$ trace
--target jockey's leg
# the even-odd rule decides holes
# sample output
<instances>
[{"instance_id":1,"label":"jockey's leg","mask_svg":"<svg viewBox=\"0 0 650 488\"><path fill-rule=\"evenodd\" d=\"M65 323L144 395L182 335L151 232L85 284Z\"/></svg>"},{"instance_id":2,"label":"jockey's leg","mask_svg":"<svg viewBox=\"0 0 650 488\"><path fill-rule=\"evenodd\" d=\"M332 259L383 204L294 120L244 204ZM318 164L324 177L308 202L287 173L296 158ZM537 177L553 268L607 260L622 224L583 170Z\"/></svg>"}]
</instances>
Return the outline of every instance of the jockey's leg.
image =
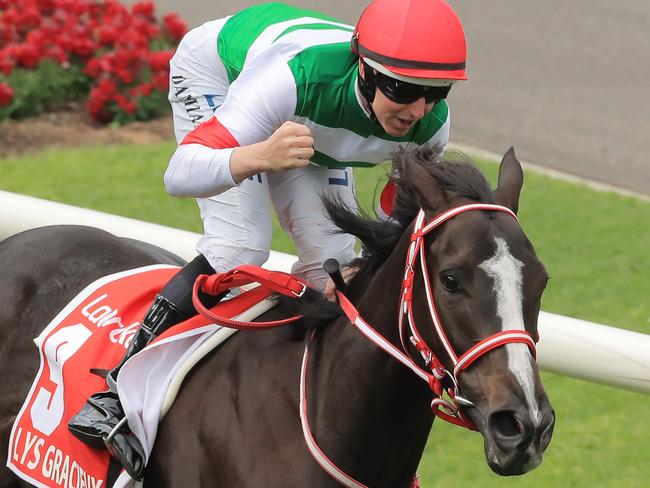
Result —
<instances>
[{"instance_id":1,"label":"jockey's leg","mask_svg":"<svg viewBox=\"0 0 650 488\"><path fill-rule=\"evenodd\" d=\"M328 277L322 267L324 261L329 258L335 258L342 264L346 264L356 257L354 249L355 238L347 234L343 234L328 218L320 197L325 194L340 200L351 209L356 208L354 180L351 168L331 169L321 166L310 165L281 173L269 174L269 186L272 200L281 225L294 239L299 259L292 267L292 273L297 274L308 280L313 287L323 290Z\"/></svg>"},{"instance_id":2,"label":"jockey's leg","mask_svg":"<svg viewBox=\"0 0 650 488\"><path fill-rule=\"evenodd\" d=\"M204 199L197 199L204 227L204 234L197 244L197 250L204 255L216 272L225 272L237 266L246 264L261 266L269 258L273 230L272 225L272 212L269 194L267 174L258 174L244 180L239 185L219 195Z\"/></svg>"},{"instance_id":3,"label":"jockey's leg","mask_svg":"<svg viewBox=\"0 0 650 488\"><path fill-rule=\"evenodd\" d=\"M152 305L145 315L141 326L132 340L124 357L120 363L110 371L107 377L107 382L111 391L117 391L115 384L119 371L126 361L145 347L150 341L167 330L174 325L190 318L197 313L192 303L192 290L197 277L203 274L211 275L215 272L204 256L198 255L181 269L165 286L156 296ZM224 296L214 297L201 294L201 301L209 308L215 305Z\"/></svg>"},{"instance_id":4,"label":"jockey's leg","mask_svg":"<svg viewBox=\"0 0 650 488\"><path fill-rule=\"evenodd\" d=\"M196 314L191 298L193 283L200 274L213 274L213 269L205 258L200 255L184 266L167 284L156 297L141 326L131 342L123 358L118 365L109 372L107 380L110 390L92 395L82 409L68 423L69 429L77 438L94 447L100 447L105 444L113 456L117 458L134 479L141 477L144 466L144 454L139 442L129 431L123 420L125 415L120 403L115 382L119 372L126 361L143 349L149 342L172 326L191 317ZM210 307L217 303L221 297L210 297L202 296L203 303Z\"/></svg>"}]
</instances>

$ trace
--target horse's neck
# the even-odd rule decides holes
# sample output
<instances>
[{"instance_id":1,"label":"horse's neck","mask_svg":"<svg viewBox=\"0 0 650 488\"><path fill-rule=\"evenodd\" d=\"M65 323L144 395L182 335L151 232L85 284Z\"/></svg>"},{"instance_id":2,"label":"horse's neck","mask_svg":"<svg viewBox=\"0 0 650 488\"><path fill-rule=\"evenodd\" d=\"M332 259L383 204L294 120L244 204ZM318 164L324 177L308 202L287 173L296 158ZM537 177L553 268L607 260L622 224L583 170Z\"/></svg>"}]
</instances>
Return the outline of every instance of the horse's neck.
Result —
<instances>
[{"instance_id":1,"label":"horse's neck","mask_svg":"<svg viewBox=\"0 0 650 488\"><path fill-rule=\"evenodd\" d=\"M430 395L427 385L409 370L366 339L346 321L340 321L337 325L327 330L321 342L317 376L319 398L312 402L318 408L314 424L315 435L323 441L324 447L332 446L334 459L345 470L374 487L393 486L408 486L420 460L433 419L429 405ZM397 328L399 298L405 255L409 240L402 239L395 251L373 278L357 305L362 317L387 339L397 345L399 334Z\"/></svg>"}]
</instances>

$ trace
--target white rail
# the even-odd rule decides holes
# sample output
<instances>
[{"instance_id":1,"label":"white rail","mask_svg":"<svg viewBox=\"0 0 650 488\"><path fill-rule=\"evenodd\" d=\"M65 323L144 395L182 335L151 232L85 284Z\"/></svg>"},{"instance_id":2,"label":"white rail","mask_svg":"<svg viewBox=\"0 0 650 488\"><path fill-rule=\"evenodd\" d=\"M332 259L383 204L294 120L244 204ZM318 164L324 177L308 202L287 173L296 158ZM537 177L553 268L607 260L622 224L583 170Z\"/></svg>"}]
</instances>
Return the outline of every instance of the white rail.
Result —
<instances>
[{"instance_id":1,"label":"white rail","mask_svg":"<svg viewBox=\"0 0 650 488\"><path fill-rule=\"evenodd\" d=\"M540 340L538 361L542 368L557 373L612 386L650 394L650 335L643 334L548 313L542 312L539 319ZM26 196L0 191L0 239L34 227L56 224L69 224L90 225L104 229L114 234L146 241L169 250L186 259L191 259L196 255L195 246L198 234L118 216ZM296 257L284 253L272 252L265 266L272 269L288 270Z\"/></svg>"}]
</instances>

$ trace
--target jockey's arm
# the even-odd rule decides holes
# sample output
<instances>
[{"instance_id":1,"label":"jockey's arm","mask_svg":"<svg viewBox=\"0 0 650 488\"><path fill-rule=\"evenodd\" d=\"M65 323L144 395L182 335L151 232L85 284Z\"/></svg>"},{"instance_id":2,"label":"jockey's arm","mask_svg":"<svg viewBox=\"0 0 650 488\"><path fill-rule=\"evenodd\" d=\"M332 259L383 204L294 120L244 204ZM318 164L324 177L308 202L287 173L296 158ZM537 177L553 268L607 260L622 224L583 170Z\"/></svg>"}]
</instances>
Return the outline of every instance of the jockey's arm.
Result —
<instances>
[{"instance_id":1,"label":"jockey's arm","mask_svg":"<svg viewBox=\"0 0 650 488\"><path fill-rule=\"evenodd\" d=\"M314 142L309 129L303 125L291 121L296 105L296 86L287 64L271 60L255 60L245 69L231 86L222 105L215 111L212 117L188 133L178 146L170 161L164 178L166 188L170 195L201 198L217 195L237 185L246 178L261 172L283 171L307 165L314 152L313 147Z\"/></svg>"},{"instance_id":2,"label":"jockey's arm","mask_svg":"<svg viewBox=\"0 0 650 488\"><path fill-rule=\"evenodd\" d=\"M288 121L283 124L267 139L261 142L235 147L213 147L208 143L199 141L180 144L172 156L164 177L166 189L172 196L201 198L217 195L237 185L250 176L263 172L274 172L283 171L307 165L314 154L313 146L314 142L309 129L303 125Z\"/></svg>"},{"instance_id":3,"label":"jockey's arm","mask_svg":"<svg viewBox=\"0 0 650 488\"><path fill-rule=\"evenodd\" d=\"M235 148L230 158L230 171L233 179L237 184L248 177L261 172L280 172L307 165L314 154L313 146L314 142L309 129L305 126L288 120L266 140L262 142Z\"/></svg>"}]
</instances>

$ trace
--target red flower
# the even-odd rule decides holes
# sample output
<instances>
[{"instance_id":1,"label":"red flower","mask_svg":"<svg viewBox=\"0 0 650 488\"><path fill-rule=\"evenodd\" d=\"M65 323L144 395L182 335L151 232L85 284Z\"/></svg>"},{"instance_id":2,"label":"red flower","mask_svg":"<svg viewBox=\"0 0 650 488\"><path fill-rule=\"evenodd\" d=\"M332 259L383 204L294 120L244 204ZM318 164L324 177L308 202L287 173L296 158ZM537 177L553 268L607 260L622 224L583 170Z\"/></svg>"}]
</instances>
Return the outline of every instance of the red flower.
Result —
<instances>
[{"instance_id":1,"label":"red flower","mask_svg":"<svg viewBox=\"0 0 650 488\"><path fill-rule=\"evenodd\" d=\"M70 50L74 43L73 38L66 33L61 33L52 41L66 51Z\"/></svg>"},{"instance_id":2,"label":"red flower","mask_svg":"<svg viewBox=\"0 0 650 488\"><path fill-rule=\"evenodd\" d=\"M98 78L102 73L102 68L101 63L99 58L94 58L89 60L84 69L85 74L92 78Z\"/></svg>"},{"instance_id":3,"label":"red flower","mask_svg":"<svg viewBox=\"0 0 650 488\"><path fill-rule=\"evenodd\" d=\"M143 0L133 5L132 10L133 15L141 15L149 18L153 17L155 8L153 1L149 0Z\"/></svg>"},{"instance_id":4,"label":"red flower","mask_svg":"<svg viewBox=\"0 0 650 488\"><path fill-rule=\"evenodd\" d=\"M87 103L87 108L91 116L96 120L103 123L110 122L112 116L107 108L107 103L113 95L113 92L110 92L98 85L91 90Z\"/></svg>"},{"instance_id":5,"label":"red flower","mask_svg":"<svg viewBox=\"0 0 650 488\"><path fill-rule=\"evenodd\" d=\"M150 95L152 91L152 87L151 84L147 83L143 83L143 84L137 86L133 88L129 91L130 95L133 97L141 96L146 97Z\"/></svg>"},{"instance_id":6,"label":"red flower","mask_svg":"<svg viewBox=\"0 0 650 488\"><path fill-rule=\"evenodd\" d=\"M154 72L163 71L169 71L169 63L174 51L172 50L167 51L160 51L154 52L149 54L149 63L151 68Z\"/></svg>"},{"instance_id":7,"label":"red flower","mask_svg":"<svg viewBox=\"0 0 650 488\"><path fill-rule=\"evenodd\" d=\"M50 15L56 6L57 0L36 0L36 4L42 15ZM1 3L2 0L0 0Z\"/></svg>"},{"instance_id":8,"label":"red flower","mask_svg":"<svg viewBox=\"0 0 650 488\"><path fill-rule=\"evenodd\" d=\"M73 53L84 59L88 58L93 55L97 48L94 42L90 39L86 37L76 37L72 42L70 49Z\"/></svg>"},{"instance_id":9,"label":"red flower","mask_svg":"<svg viewBox=\"0 0 650 488\"><path fill-rule=\"evenodd\" d=\"M44 57L50 59L56 60L59 64L63 64L69 61L68 57L64 50L60 47L56 45L53 45L45 50Z\"/></svg>"},{"instance_id":10,"label":"red flower","mask_svg":"<svg viewBox=\"0 0 650 488\"><path fill-rule=\"evenodd\" d=\"M0 15L0 21L4 24L8 26L13 26L17 23L20 18L20 16L16 9L12 8L8 8L4 10L1 17Z\"/></svg>"},{"instance_id":11,"label":"red flower","mask_svg":"<svg viewBox=\"0 0 650 488\"><path fill-rule=\"evenodd\" d=\"M166 91L169 89L169 74L164 72L159 72L154 74L152 82L152 87L157 90Z\"/></svg>"},{"instance_id":12,"label":"red flower","mask_svg":"<svg viewBox=\"0 0 650 488\"><path fill-rule=\"evenodd\" d=\"M11 58L7 57L0 56L0 73L4 74L5 75L10 75L12 71L14 66L14 62Z\"/></svg>"},{"instance_id":13,"label":"red flower","mask_svg":"<svg viewBox=\"0 0 650 488\"><path fill-rule=\"evenodd\" d=\"M0 46L5 46L13 40L14 36L14 30L12 26L5 25L4 23L0 22Z\"/></svg>"},{"instance_id":14,"label":"red flower","mask_svg":"<svg viewBox=\"0 0 650 488\"><path fill-rule=\"evenodd\" d=\"M107 98L112 97L117 91L117 84L112 80L108 78L102 78L97 85L97 89Z\"/></svg>"},{"instance_id":15,"label":"red flower","mask_svg":"<svg viewBox=\"0 0 650 488\"><path fill-rule=\"evenodd\" d=\"M99 42L105 45L112 45L118 38L120 34L114 26L110 25L103 25L99 31Z\"/></svg>"},{"instance_id":16,"label":"red flower","mask_svg":"<svg viewBox=\"0 0 650 488\"><path fill-rule=\"evenodd\" d=\"M119 108L128 114L133 114L136 110L136 104L128 99L122 93L118 93L113 98Z\"/></svg>"},{"instance_id":17,"label":"red flower","mask_svg":"<svg viewBox=\"0 0 650 488\"><path fill-rule=\"evenodd\" d=\"M15 53L17 64L24 67L31 68L36 66L40 60L40 56L38 50L35 46L28 44L23 44L16 46Z\"/></svg>"},{"instance_id":18,"label":"red flower","mask_svg":"<svg viewBox=\"0 0 650 488\"><path fill-rule=\"evenodd\" d=\"M105 8L104 15L109 18L114 17L119 17L128 16L128 11L125 6L120 3L116 0L105 0Z\"/></svg>"},{"instance_id":19,"label":"red flower","mask_svg":"<svg viewBox=\"0 0 650 488\"><path fill-rule=\"evenodd\" d=\"M180 40L187 31L187 26L185 22L181 20L177 13L170 13L163 16L163 20L164 26L168 32L169 32L173 39L177 41Z\"/></svg>"},{"instance_id":20,"label":"red flower","mask_svg":"<svg viewBox=\"0 0 650 488\"><path fill-rule=\"evenodd\" d=\"M0 106L8 106L12 102L13 98L13 90L8 84L4 83L0 83Z\"/></svg>"},{"instance_id":21,"label":"red flower","mask_svg":"<svg viewBox=\"0 0 650 488\"><path fill-rule=\"evenodd\" d=\"M145 65L148 61L149 56L149 52L148 48L137 48L129 50L129 55L131 63L136 65L141 66Z\"/></svg>"},{"instance_id":22,"label":"red flower","mask_svg":"<svg viewBox=\"0 0 650 488\"><path fill-rule=\"evenodd\" d=\"M130 70L123 68L118 68L114 70L115 77L116 76L121 81L126 84L130 84L133 80L133 75Z\"/></svg>"},{"instance_id":23,"label":"red flower","mask_svg":"<svg viewBox=\"0 0 650 488\"><path fill-rule=\"evenodd\" d=\"M113 62L116 67L124 69L128 67L131 59L130 51L126 49L116 49L113 54Z\"/></svg>"},{"instance_id":24,"label":"red flower","mask_svg":"<svg viewBox=\"0 0 650 488\"><path fill-rule=\"evenodd\" d=\"M126 48L147 47L148 43L148 40L138 32L131 30L131 31L121 34L117 43L121 46Z\"/></svg>"},{"instance_id":25,"label":"red flower","mask_svg":"<svg viewBox=\"0 0 650 488\"><path fill-rule=\"evenodd\" d=\"M87 5L87 12L91 19L96 19L102 16L103 14L104 8L104 4L101 2L93 2Z\"/></svg>"},{"instance_id":26,"label":"red flower","mask_svg":"<svg viewBox=\"0 0 650 488\"><path fill-rule=\"evenodd\" d=\"M28 33L25 39L25 42L35 47L39 51L44 50L45 46L51 43L47 36L42 30L38 29L39 30L33 30Z\"/></svg>"},{"instance_id":27,"label":"red flower","mask_svg":"<svg viewBox=\"0 0 650 488\"><path fill-rule=\"evenodd\" d=\"M41 14L36 6L30 6L25 9L22 15L21 22L21 26L24 30L24 28L34 28L39 26L42 20Z\"/></svg>"},{"instance_id":28,"label":"red flower","mask_svg":"<svg viewBox=\"0 0 650 488\"><path fill-rule=\"evenodd\" d=\"M144 22L141 26L142 32L145 38L150 39L155 38L159 36L161 30L157 25L152 23Z\"/></svg>"}]
</instances>

